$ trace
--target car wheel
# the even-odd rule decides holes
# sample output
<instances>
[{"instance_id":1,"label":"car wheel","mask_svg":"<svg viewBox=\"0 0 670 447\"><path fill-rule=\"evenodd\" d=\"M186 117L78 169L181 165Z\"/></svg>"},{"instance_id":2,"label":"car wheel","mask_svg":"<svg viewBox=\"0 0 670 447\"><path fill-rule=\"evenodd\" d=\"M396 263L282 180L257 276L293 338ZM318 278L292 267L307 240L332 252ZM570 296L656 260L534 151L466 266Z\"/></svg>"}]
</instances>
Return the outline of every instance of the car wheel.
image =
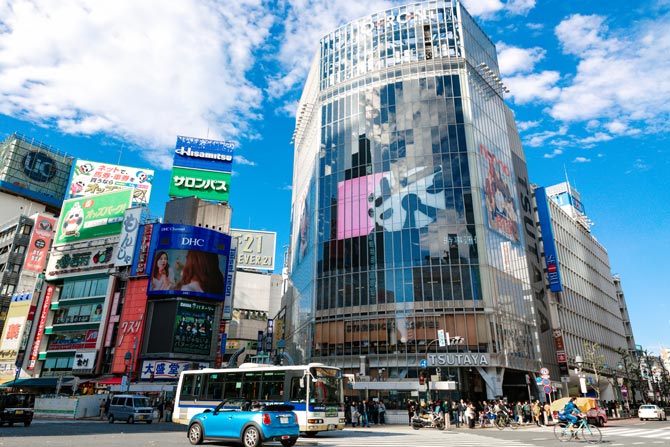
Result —
<instances>
[{"instance_id":1,"label":"car wheel","mask_svg":"<svg viewBox=\"0 0 670 447\"><path fill-rule=\"evenodd\" d=\"M151 424L153 421L152 420L148 420L147 422L146 420L147 424Z\"/></svg>"},{"instance_id":2,"label":"car wheel","mask_svg":"<svg viewBox=\"0 0 670 447\"><path fill-rule=\"evenodd\" d=\"M285 440L281 440L281 444L286 447L290 447L296 444L297 439L287 439Z\"/></svg>"},{"instance_id":3,"label":"car wheel","mask_svg":"<svg viewBox=\"0 0 670 447\"><path fill-rule=\"evenodd\" d=\"M132 415L128 417L127 423L130 424L134 424L135 421L133 416Z\"/></svg>"},{"instance_id":4,"label":"car wheel","mask_svg":"<svg viewBox=\"0 0 670 447\"><path fill-rule=\"evenodd\" d=\"M24 424L25 427L29 427L31 425L31 421L25 421Z\"/></svg>"},{"instance_id":5,"label":"car wheel","mask_svg":"<svg viewBox=\"0 0 670 447\"><path fill-rule=\"evenodd\" d=\"M198 423L192 423L188 430L188 436L189 442L193 445L197 445L202 443L204 439L203 430L202 426Z\"/></svg>"},{"instance_id":6,"label":"car wheel","mask_svg":"<svg viewBox=\"0 0 670 447\"><path fill-rule=\"evenodd\" d=\"M605 423L604 424L604 419L602 418L598 418L597 425L599 427L603 427Z\"/></svg>"},{"instance_id":7,"label":"car wheel","mask_svg":"<svg viewBox=\"0 0 670 447\"><path fill-rule=\"evenodd\" d=\"M115 420L113 415L109 415L108 420L109 423L112 424L114 423L114 419Z\"/></svg>"},{"instance_id":8,"label":"car wheel","mask_svg":"<svg viewBox=\"0 0 670 447\"><path fill-rule=\"evenodd\" d=\"M242 440L244 447L256 447L260 446L261 442L261 436L259 430L254 425L247 427L244 431L242 436Z\"/></svg>"},{"instance_id":9,"label":"car wheel","mask_svg":"<svg viewBox=\"0 0 670 447\"><path fill-rule=\"evenodd\" d=\"M12 427L14 423L10 421L9 423L8 421L8 426L11 427Z\"/></svg>"}]
</instances>

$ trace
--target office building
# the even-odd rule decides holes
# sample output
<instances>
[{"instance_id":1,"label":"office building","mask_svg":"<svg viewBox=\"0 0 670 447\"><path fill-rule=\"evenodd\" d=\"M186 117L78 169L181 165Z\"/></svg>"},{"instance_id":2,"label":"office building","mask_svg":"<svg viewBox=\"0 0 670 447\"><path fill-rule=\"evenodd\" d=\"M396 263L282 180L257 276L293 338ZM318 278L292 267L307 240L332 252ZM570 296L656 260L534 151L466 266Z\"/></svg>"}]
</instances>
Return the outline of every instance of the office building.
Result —
<instances>
[{"instance_id":1,"label":"office building","mask_svg":"<svg viewBox=\"0 0 670 447\"><path fill-rule=\"evenodd\" d=\"M434 397L492 398L505 395L512 399L528 397L527 384L540 371L537 317L528 269L526 249L512 155L518 136L503 98L506 88L500 80L495 46L459 2L430 1L391 8L348 23L322 37L299 104L293 141L295 148L288 286L283 310L286 351L297 361L317 361L339 366L357 378L354 389L378 392L394 400L429 391ZM434 379L430 386L421 385L421 376Z\"/></svg>"}]
</instances>

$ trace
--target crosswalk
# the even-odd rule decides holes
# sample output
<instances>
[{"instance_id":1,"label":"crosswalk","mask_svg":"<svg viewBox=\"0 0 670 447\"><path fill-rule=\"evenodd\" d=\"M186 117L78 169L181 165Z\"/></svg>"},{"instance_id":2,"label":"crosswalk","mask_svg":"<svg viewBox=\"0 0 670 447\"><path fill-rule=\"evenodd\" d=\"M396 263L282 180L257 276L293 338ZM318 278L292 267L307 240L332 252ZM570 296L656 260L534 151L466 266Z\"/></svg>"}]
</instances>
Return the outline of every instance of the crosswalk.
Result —
<instances>
[{"instance_id":1,"label":"crosswalk","mask_svg":"<svg viewBox=\"0 0 670 447\"><path fill-rule=\"evenodd\" d=\"M638 426L618 427L609 427L605 426L600 429L604 440L611 438L621 437L630 438L637 438L641 440L653 439L664 440L670 440L670 425L659 428L653 426L645 427ZM524 431L528 432L541 433L553 436L553 427L533 427L531 428L524 428Z\"/></svg>"},{"instance_id":2,"label":"crosswalk","mask_svg":"<svg viewBox=\"0 0 670 447\"><path fill-rule=\"evenodd\" d=\"M533 447L534 444L513 440L509 440L474 434L469 432L422 430L420 431L389 433L368 433L364 436L359 437L335 438L328 439L320 438L318 442L318 447L368 447L372 446L381 447L416 446L427 447L443 447L447 445L454 445L460 447ZM302 438L297 445L302 444Z\"/></svg>"}]
</instances>

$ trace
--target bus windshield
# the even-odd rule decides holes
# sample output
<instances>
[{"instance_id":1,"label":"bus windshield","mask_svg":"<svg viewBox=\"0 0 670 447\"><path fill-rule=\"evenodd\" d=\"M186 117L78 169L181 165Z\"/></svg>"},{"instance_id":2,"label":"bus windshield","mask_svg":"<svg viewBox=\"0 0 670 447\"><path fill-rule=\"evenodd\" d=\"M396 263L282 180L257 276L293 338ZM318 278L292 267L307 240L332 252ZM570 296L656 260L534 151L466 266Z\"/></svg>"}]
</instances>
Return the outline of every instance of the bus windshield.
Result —
<instances>
[{"instance_id":1,"label":"bus windshield","mask_svg":"<svg viewBox=\"0 0 670 447\"><path fill-rule=\"evenodd\" d=\"M342 397L341 378L337 369L314 367L310 371L315 380L309 381L311 402L317 404L338 405L343 401Z\"/></svg>"}]
</instances>

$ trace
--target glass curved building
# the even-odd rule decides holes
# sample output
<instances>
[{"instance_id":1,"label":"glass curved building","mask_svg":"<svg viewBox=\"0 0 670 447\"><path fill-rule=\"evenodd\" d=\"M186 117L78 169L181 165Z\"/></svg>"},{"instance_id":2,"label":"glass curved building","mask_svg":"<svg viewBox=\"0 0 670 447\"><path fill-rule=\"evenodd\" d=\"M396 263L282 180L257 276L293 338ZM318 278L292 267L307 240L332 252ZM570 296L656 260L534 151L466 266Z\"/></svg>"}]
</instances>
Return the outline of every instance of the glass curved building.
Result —
<instances>
[{"instance_id":1,"label":"glass curved building","mask_svg":"<svg viewBox=\"0 0 670 447\"><path fill-rule=\"evenodd\" d=\"M348 23L322 38L301 98L293 137L295 150L292 207L292 231L288 262L289 286L285 296L284 347L296 362L314 361L339 366L358 377L356 388L400 391L422 391L419 376L432 376L432 389L453 390L464 398L528 397L526 373L539 370L536 315L528 272L513 151L521 149L511 113L502 99L506 89L500 81L495 46L458 2L431 1L392 8Z\"/></svg>"}]
</instances>

